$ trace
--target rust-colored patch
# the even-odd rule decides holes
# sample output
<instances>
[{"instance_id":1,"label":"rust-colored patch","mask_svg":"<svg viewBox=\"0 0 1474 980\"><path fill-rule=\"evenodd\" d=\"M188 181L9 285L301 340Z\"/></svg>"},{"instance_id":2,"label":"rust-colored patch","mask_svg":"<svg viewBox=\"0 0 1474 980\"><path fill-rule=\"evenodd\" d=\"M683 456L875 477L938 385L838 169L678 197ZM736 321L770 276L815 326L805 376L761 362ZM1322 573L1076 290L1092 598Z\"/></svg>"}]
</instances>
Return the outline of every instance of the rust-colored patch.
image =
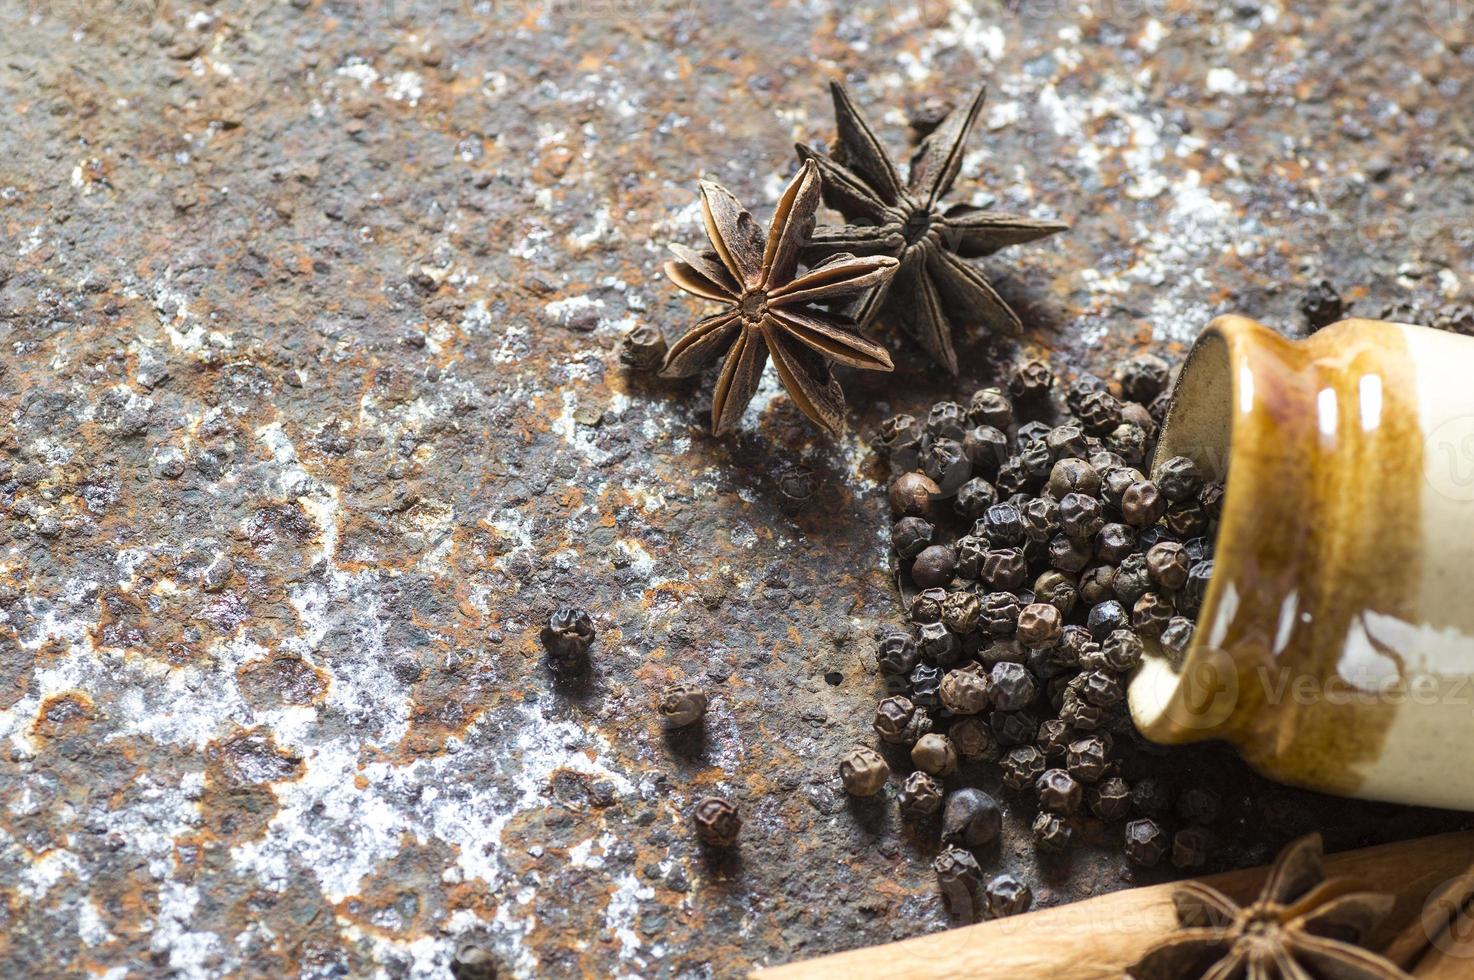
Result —
<instances>
[{"instance_id":1,"label":"rust-colored patch","mask_svg":"<svg viewBox=\"0 0 1474 980\"><path fill-rule=\"evenodd\" d=\"M32 737L44 739L57 739L83 732L96 720L97 714L92 698L79 690L50 696L40 706L31 730Z\"/></svg>"},{"instance_id":2,"label":"rust-colored patch","mask_svg":"<svg viewBox=\"0 0 1474 980\"><path fill-rule=\"evenodd\" d=\"M279 708L288 705L307 705L320 702L327 693L329 681L326 672L310 664L295 654L280 652L269 657L244 663L237 671L237 683L243 697L255 708L262 710Z\"/></svg>"}]
</instances>

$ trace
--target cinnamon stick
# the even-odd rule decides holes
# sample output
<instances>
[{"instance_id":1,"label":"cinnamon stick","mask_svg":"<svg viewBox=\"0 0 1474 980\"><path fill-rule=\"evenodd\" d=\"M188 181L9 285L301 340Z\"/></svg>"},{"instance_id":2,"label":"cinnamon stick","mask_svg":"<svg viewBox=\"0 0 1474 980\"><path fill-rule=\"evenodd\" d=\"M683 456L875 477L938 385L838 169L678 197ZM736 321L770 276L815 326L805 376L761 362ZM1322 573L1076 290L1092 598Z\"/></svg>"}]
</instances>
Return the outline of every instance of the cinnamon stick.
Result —
<instances>
[{"instance_id":1,"label":"cinnamon stick","mask_svg":"<svg viewBox=\"0 0 1474 980\"><path fill-rule=\"evenodd\" d=\"M843 980L892 980L899 975L927 980L1013 980L1046 976L1055 980L1115 980L1151 946L1178 928L1171 895L1176 885L1166 884L1127 890L1009 918L1000 919L890 944L757 971L760 980L807 978ZM1396 895L1398 904L1369 945L1397 956L1397 962L1408 966L1423 957L1431 939L1421 921L1428 897L1474 871L1474 831L1424 838L1328 856L1324 865L1327 876L1350 876L1363 882L1368 889ZM1203 879L1238 902L1249 902L1259 893L1268 869L1256 868ZM1464 960L1462 972L1429 974L1438 979L1474 976L1474 960Z\"/></svg>"}]
</instances>

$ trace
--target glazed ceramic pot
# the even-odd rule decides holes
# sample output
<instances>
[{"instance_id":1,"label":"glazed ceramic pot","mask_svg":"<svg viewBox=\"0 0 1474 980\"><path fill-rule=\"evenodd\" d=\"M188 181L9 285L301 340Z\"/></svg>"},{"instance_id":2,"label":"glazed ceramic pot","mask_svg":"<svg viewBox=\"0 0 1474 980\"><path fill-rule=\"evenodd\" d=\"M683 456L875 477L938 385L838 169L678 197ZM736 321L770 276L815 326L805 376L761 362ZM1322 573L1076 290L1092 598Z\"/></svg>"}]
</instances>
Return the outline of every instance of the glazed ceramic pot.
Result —
<instances>
[{"instance_id":1,"label":"glazed ceramic pot","mask_svg":"<svg viewBox=\"0 0 1474 980\"><path fill-rule=\"evenodd\" d=\"M1364 320L1347 320L1292 342L1250 319L1228 316L1214 321L1195 344L1180 373L1152 466L1174 455L1187 455L1214 479L1227 478L1213 572L1190 647L1177 658L1153 649L1130 686L1130 708L1145 736L1163 744L1223 738L1268 777L1307 788L1372 799L1474 810L1474 425L1474 339L1421 327Z\"/></svg>"}]
</instances>

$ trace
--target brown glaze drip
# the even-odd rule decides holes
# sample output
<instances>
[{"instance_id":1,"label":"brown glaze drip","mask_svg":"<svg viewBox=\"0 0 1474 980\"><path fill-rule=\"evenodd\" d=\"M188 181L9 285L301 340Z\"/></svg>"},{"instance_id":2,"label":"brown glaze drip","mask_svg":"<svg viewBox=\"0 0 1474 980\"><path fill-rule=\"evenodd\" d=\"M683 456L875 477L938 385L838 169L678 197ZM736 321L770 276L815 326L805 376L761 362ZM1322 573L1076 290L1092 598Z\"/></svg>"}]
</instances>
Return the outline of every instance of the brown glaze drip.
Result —
<instances>
[{"instance_id":1,"label":"brown glaze drip","mask_svg":"<svg viewBox=\"0 0 1474 980\"><path fill-rule=\"evenodd\" d=\"M1422 473L1422 449L1411 363L1402 333L1394 325L1352 320L1294 344L1252 321L1226 316L1210 326L1211 354L1195 348L1195 357L1226 357L1229 383L1213 397L1231 398L1231 464L1212 583L1206 596L1195 642L1182 667L1181 698L1148 734L1162 742L1224 736L1253 764L1270 777L1347 795L1357 792L1367 766L1377 760L1399 706L1377 696L1372 677L1406 679L1400 657L1362 628L1374 614L1416 623L1421 563L1420 481L1405 475ZM1207 445L1201 423L1174 433L1170 416L1158 458L1182 452L1219 473L1227 460ZM1220 718L1190 713L1216 694L1224 707ZM1191 361L1181 379L1193 377Z\"/></svg>"}]
</instances>

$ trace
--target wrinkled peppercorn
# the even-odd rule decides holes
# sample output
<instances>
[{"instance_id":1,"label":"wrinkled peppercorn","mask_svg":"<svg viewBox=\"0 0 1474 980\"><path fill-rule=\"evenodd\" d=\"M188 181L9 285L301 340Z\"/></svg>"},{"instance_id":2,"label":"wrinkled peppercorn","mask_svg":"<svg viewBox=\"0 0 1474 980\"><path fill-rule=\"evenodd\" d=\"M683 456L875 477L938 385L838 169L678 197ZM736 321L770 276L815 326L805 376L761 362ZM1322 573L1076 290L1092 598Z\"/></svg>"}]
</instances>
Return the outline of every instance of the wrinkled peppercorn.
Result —
<instances>
[{"instance_id":1,"label":"wrinkled peppercorn","mask_svg":"<svg viewBox=\"0 0 1474 980\"><path fill-rule=\"evenodd\" d=\"M1159 641L1164 649L1170 652L1180 661L1181 657L1186 654L1194 635L1194 626L1193 621L1181 616L1174 616L1168 622L1160 634Z\"/></svg>"},{"instance_id":2,"label":"wrinkled peppercorn","mask_svg":"<svg viewBox=\"0 0 1474 980\"><path fill-rule=\"evenodd\" d=\"M1149 403L1165 390L1170 376L1170 367L1164 359L1149 353L1142 353L1134 356L1122 364L1118 372L1118 376L1123 394L1129 399L1145 404Z\"/></svg>"},{"instance_id":3,"label":"wrinkled peppercorn","mask_svg":"<svg viewBox=\"0 0 1474 980\"><path fill-rule=\"evenodd\" d=\"M1022 607L1017 596L1009 592L991 592L982 599L980 605L980 623L983 630L991 636L1000 637L1012 636L1016 629L1019 615Z\"/></svg>"},{"instance_id":4,"label":"wrinkled peppercorn","mask_svg":"<svg viewBox=\"0 0 1474 980\"><path fill-rule=\"evenodd\" d=\"M1031 359L1019 365L1015 370L1009 380L1009 390L1014 397L1021 400L1038 399L1046 397L1053 382L1053 372L1043 360Z\"/></svg>"},{"instance_id":5,"label":"wrinkled peppercorn","mask_svg":"<svg viewBox=\"0 0 1474 980\"><path fill-rule=\"evenodd\" d=\"M970 922L976 918L978 902L977 893L982 874L976 858L964 848L948 847L941 851L933 861L933 867L945 905L951 915Z\"/></svg>"},{"instance_id":6,"label":"wrinkled peppercorn","mask_svg":"<svg viewBox=\"0 0 1474 980\"><path fill-rule=\"evenodd\" d=\"M960 442L954 439L932 437L925 446L921 457L923 473L937 485L941 493L952 493L971 477L971 464Z\"/></svg>"},{"instance_id":7,"label":"wrinkled peppercorn","mask_svg":"<svg viewBox=\"0 0 1474 980\"><path fill-rule=\"evenodd\" d=\"M1210 519L1219 516L1225 492L1225 486L1221 483L1206 483L1199 492L1198 497L1199 506L1209 515Z\"/></svg>"},{"instance_id":8,"label":"wrinkled peppercorn","mask_svg":"<svg viewBox=\"0 0 1474 980\"><path fill-rule=\"evenodd\" d=\"M1138 528L1145 528L1157 522L1165 512L1167 502L1155 483L1148 481L1138 481L1127 487L1121 497L1120 510L1126 523Z\"/></svg>"},{"instance_id":9,"label":"wrinkled peppercorn","mask_svg":"<svg viewBox=\"0 0 1474 980\"><path fill-rule=\"evenodd\" d=\"M1118 563L1134 551L1137 541L1137 534L1128 524L1114 523L1104 523L1095 536L1094 543L1095 555L1099 560L1113 564Z\"/></svg>"},{"instance_id":10,"label":"wrinkled peppercorn","mask_svg":"<svg viewBox=\"0 0 1474 980\"><path fill-rule=\"evenodd\" d=\"M1170 541L1162 541L1152 546L1146 553L1146 562L1148 573L1153 583L1163 589L1170 591L1176 591L1185 585L1189 569L1189 560L1181 544Z\"/></svg>"},{"instance_id":11,"label":"wrinkled peppercorn","mask_svg":"<svg viewBox=\"0 0 1474 980\"><path fill-rule=\"evenodd\" d=\"M1175 609L1169 599L1163 595L1153 592L1147 592L1142 595L1133 606L1132 617L1132 624L1138 633L1144 636L1155 638L1160 636L1162 632L1175 613Z\"/></svg>"},{"instance_id":12,"label":"wrinkled peppercorn","mask_svg":"<svg viewBox=\"0 0 1474 980\"><path fill-rule=\"evenodd\" d=\"M734 844L740 832L742 825L737 806L723 797L707 796L698 799L691 811L691 818L700 839L709 846L727 847Z\"/></svg>"},{"instance_id":13,"label":"wrinkled peppercorn","mask_svg":"<svg viewBox=\"0 0 1474 980\"><path fill-rule=\"evenodd\" d=\"M954 721L949 730L949 735L961 757L971 760L994 759L1000 751L995 738L988 724L979 716L965 716Z\"/></svg>"},{"instance_id":14,"label":"wrinkled peppercorn","mask_svg":"<svg viewBox=\"0 0 1474 980\"><path fill-rule=\"evenodd\" d=\"M960 660L963 654L962 644L959 636L942 623L918 624L916 636L917 648L922 658L928 663L938 668L949 668Z\"/></svg>"},{"instance_id":15,"label":"wrinkled peppercorn","mask_svg":"<svg viewBox=\"0 0 1474 980\"><path fill-rule=\"evenodd\" d=\"M922 708L935 709L939 704L939 689L944 670L942 665L922 661L914 668L909 678L910 696L913 703ZM926 647L920 644L924 657L926 653Z\"/></svg>"},{"instance_id":16,"label":"wrinkled peppercorn","mask_svg":"<svg viewBox=\"0 0 1474 980\"><path fill-rule=\"evenodd\" d=\"M838 764L838 770L846 792L855 797L867 797L878 793L884 786L890 775L890 769L884 758L870 747L858 746L843 755Z\"/></svg>"},{"instance_id":17,"label":"wrinkled peppercorn","mask_svg":"<svg viewBox=\"0 0 1474 980\"><path fill-rule=\"evenodd\" d=\"M907 697L896 695L885 699L878 703L875 710L873 729L883 741L893 744L907 744L912 720L918 709Z\"/></svg>"},{"instance_id":18,"label":"wrinkled peppercorn","mask_svg":"<svg viewBox=\"0 0 1474 980\"><path fill-rule=\"evenodd\" d=\"M936 623L941 621L942 615L942 608L947 596L946 590L941 588L929 588L921 591L913 598L908 611L909 617L914 624Z\"/></svg>"},{"instance_id":19,"label":"wrinkled peppercorn","mask_svg":"<svg viewBox=\"0 0 1474 980\"><path fill-rule=\"evenodd\" d=\"M984 553L980 565L977 577L991 589L1005 591L1013 590L1023 584L1027 576L1028 566L1023 552L1017 548L994 548Z\"/></svg>"},{"instance_id":20,"label":"wrinkled peppercorn","mask_svg":"<svg viewBox=\"0 0 1474 980\"><path fill-rule=\"evenodd\" d=\"M1042 850L1058 852L1066 850L1070 846L1073 836L1072 828L1066 819L1054 813L1042 810L1035 818L1032 828L1037 844Z\"/></svg>"},{"instance_id":21,"label":"wrinkled peppercorn","mask_svg":"<svg viewBox=\"0 0 1474 980\"><path fill-rule=\"evenodd\" d=\"M915 417L908 414L897 414L882 421L879 427L876 441L879 449L889 455L899 448L919 446L922 436L922 425Z\"/></svg>"},{"instance_id":22,"label":"wrinkled peppercorn","mask_svg":"<svg viewBox=\"0 0 1474 980\"><path fill-rule=\"evenodd\" d=\"M1121 423L1121 404L1109 391L1102 389L1087 394L1080 399L1076 414L1086 431L1096 435L1102 435L1109 432Z\"/></svg>"},{"instance_id":23,"label":"wrinkled peppercorn","mask_svg":"<svg viewBox=\"0 0 1474 980\"><path fill-rule=\"evenodd\" d=\"M1131 803L1133 811L1146 817L1156 817L1166 813L1172 802L1171 790L1157 777L1149 776L1138 781L1131 789Z\"/></svg>"},{"instance_id":24,"label":"wrinkled peppercorn","mask_svg":"<svg viewBox=\"0 0 1474 980\"><path fill-rule=\"evenodd\" d=\"M980 713L986 709L990 701L990 677L978 670L964 668L949 671L944 677L939 692L941 704L955 715L972 715Z\"/></svg>"},{"instance_id":25,"label":"wrinkled peppercorn","mask_svg":"<svg viewBox=\"0 0 1474 980\"><path fill-rule=\"evenodd\" d=\"M1209 530L1210 522L1208 515L1196 501L1186 501L1168 505L1162 524L1173 534L1185 539L1197 537L1204 534Z\"/></svg>"},{"instance_id":26,"label":"wrinkled peppercorn","mask_svg":"<svg viewBox=\"0 0 1474 980\"><path fill-rule=\"evenodd\" d=\"M1002 662L993 666L990 676L991 680L990 687L994 707L1001 712L1019 711L1028 706L1035 696L1036 692L1034 680L1028 669L1018 663Z\"/></svg>"},{"instance_id":27,"label":"wrinkled peppercorn","mask_svg":"<svg viewBox=\"0 0 1474 980\"><path fill-rule=\"evenodd\" d=\"M620 353L621 363L636 371L652 371L659 367L664 359L667 349L667 344L663 334L656 326L648 323L640 323L630 330L623 337Z\"/></svg>"},{"instance_id":28,"label":"wrinkled peppercorn","mask_svg":"<svg viewBox=\"0 0 1474 980\"><path fill-rule=\"evenodd\" d=\"M1129 630L1119 629L1110 633L1103 642L1101 648L1105 663L1111 669L1124 673L1135 669L1140 663L1144 655L1144 646L1140 638Z\"/></svg>"},{"instance_id":29,"label":"wrinkled peppercorn","mask_svg":"<svg viewBox=\"0 0 1474 980\"><path fill-rule=\"evenodd\" d=\"M936 778L924 772L916 771L908 775L902 783L897 795L898 803L901 812L907 819L918 820L934 815L941 809L943 802L943 785Z\"/></svg>"},{"instance_id":30,"label":"wrinkled peppercorn","mask_svg":"<svg viewBox=\"0 0 1474 980\"><path fill-rule=\"evenodd\" d=\"M1100 503L1092 496L1082 493L1070 492L1060 499L1060 526L1062 531L1072 539L1078 542L1088 542L1104 527L1105 522Z\"/></svg>"},{"instance_id":31,"label":"wrinkled peppercorn","mask_svg":"<svg viewBox=\"0 0 1474 980\"><path fill-rule=\"evenodd\" d=\"M989 916L996 918L1001 918L1021 914L1028 911L1031 906L1033 897L1029 886L1012 874L1000 874L992 879L986 887L985 896Z\"/></svg>"},{"instance_id":32,"label":"wrinkled peppercorn","mask_svg":"<svg viewBox=\"0 0 1474 980\"><path fill-rule=\"evenodd\" d=\"M1081 573L1077 590L1079 600L1091 607L1110 600L1115 597L1113 582L1116 569L1109 564L1091 566Z\"/></svg>"},{"instance_id":33,"label":"wrinkled peppercorn","mask_svg":"<svg viewBox=\"0 0 1474 980\"><path fill-rule=\"evenodd\" d=\"M1124 693L1119 681L1113 674L1097 670L1082 672L1077 678L1081 694L1088 703L1104 708L1110 707L1122 701Z\"/></svg>"},{"instance_id":34,"label":"wrinkled peppercorn","mask_svg":"<svg viewBox=\"0 0 1474 980\"><path fill-rule=\"evenodd\" d=\"M1068 616L1075 606L1077 599L1076 589L1069 577L1057 570L1048 570L1040 575L1034 582L1033 589L1037 602L1047 603L1057 609L1062 617Z\"/></svg>"},{"instance_id":35,"label":"wrinkled peppercorn","mask_svg":"<svg viewBox=\"0 0 1474 980\"><path fill-rule=\"evenodd\" d=\"M908 632L892 630L881 635L878 640L876 656L878 668L883 675L902 675L909 674L916 664L920 655L915 642Z\"/></svg>"},{"instance_id":36,"label":"wrinkled peppercorn","mask_svg":"<svg viewBox=\"0 0 1474 980\"><path fill-rule=\"evenodd\" d=\"M1166 834L1156 822L1148 818L1143 818L1128 822L1125 829L1125 847L1127 859L1142 867L1153 867L1160 862L1166 851L1168 844Z\"/></svg>"},{"instance_id":37,"label":"wrinkled peppercorn","mask_svg":"<svg viewBox=\"0 0 1474 980\"><path fill-rule=\"evenodd\" d=\"M977 579L980 574L982 560L990 549L986 541L977 535L968 534L958 538L955 544L956 561L955 574L964 579Z\"/></svg>"},{"instance_id":38,"label":"wrinkled peppercorn","mask_svg":"<svg viewBox=\"0 0 1474 980\"><path fill-rule=\"evenodd\" d=\"M1151 588L1151 581L1144 554L1138 553L1128 556L1119 563L1112 578L1112 589L1118 599L1123 603L1132 604Z\"/></svg>"},{"instance_id":39,"label":"wrinkled peppercorn","mask_svg":"<svg viewBox=\"0 0 1474 980\"><path fill-rule=\"evenodd\" d=\"M1131 788L1121 777L1111 777L1101 781L1090 794L1090 808L1097 817L1106 822L1112 822L1123 819L1129 814L1131 806Z\"/></svg>"},{"instance_id":40,"label":"wrinkled peppercorn","mask_svg":"<svg viewBox=\"0 0 1474 980\"><path fill-rule=\"evenodd\" d=\"M1195 611L1201 604L1206 594L1213 571L1213 559L1205 559L1190 566L1188 577L1183 590L1183 597L1186 601L1189 611Z\"/></svg>"},{"instance_id":41,"label":"wrinkled peppercorn","mask_svg":"<svg viewBox=\"0 0 1474 980\"><path fill-rule=\"evenodd\" d=\"M1102 640L1116 630L1129 626L1129 618L1122 604L1114 599L1093 606L1087 616L1087 627L1095 639Z\"/></svg>"},{"instance_id":42,"label":"wrinkled peppercorn","mask_svg":"<svg viewBox=\"0 0 1474 980\"><path fill-rule=\"evenodd\" d=\"M1010 788L1020 791L1033 785L1046 769L1046 757L1040 749L1032 745L1019 745L1009 750L1003 757L1000 768L1003 783Z\"/></svg>"},{"instance_id":43,"label":"wrinkled peppercorn","mask_svg":"<svg viewBox=\"0 0 1474 980\"><path fill-rule=\"evenodd\" d=\"M968 412L969 420L978 425L988 425L1003 431L1012 425L1014 416L1012 403L1000 388L986 388L976 391L969 402Z\"/></svg>"},{"instance_id":44,"label":"wrinkled peppercorn","mask_svg":"<svg viewBox=\"0 0 1474 980\"><path fill-rule=\"evenodd\" d=\"M1040 724L1034 743L1050 761L1063 760L1074 736L1066 723L1059 719L1049 719Z\"/></svg>"},{"instance_id":45,"label":"wrinkled peppercorn","mask_svg":"<svg viewBox=\"0 0 1474 980\"><path fill-rule=\"evenodd\" d=\"M1074 574L1083 570L1093 556L1088 541L1082 541L1062 533L1054 536L1050 541L1048 547L1048 559L1051 566L1061 571Z\"/></svg>"},{"instance_id":46,"label":"wrinkled peppercorn","mask_svg":"<svg viewBox=\"0 0 1474 980\"><path fill-rule=\"evenodd\" d=\"M958 758L956 748L946 735L933 732L920 737L911 749L911 757L913 764L923 771L935 776L942 777L949 775L956 769Z\"/></svg>"},{"instance_id":47,"label":"wrinkled peppercorn","mask_svg":"<svg viewBox=\"0 0 1474 980\"><path fill-rule=\"evenodd\" d=\"M1096 731L1105 722L1104 710L1081 697L1067 691L1059 711L1059 717L1074 728L1084 732Z\"/></svg>"},{"instance_id":48,"label":"wrinkled peppercorn","mask_svg":"<svg viewBox=\"0 0 1474 980\"><path fill-rule=\"evenodd\" d=\"M1037 732L1039 719L1028 711L1006 712L996 711L988 718L996 739L1000 745L1008 747L1030 743Z\"/></svg>"},{"instance_id":49,"label":"wrinkled peppercorn","mask_svg":"<svg viewBox=\"0 0 1474 980\"><path fill-rule=\"evenodd\" d=\"M1083 462L1089 451L1086 435L1082 427L1073 423L1066 423L1054 427L1044 438L1045 447L1049 450L1052 459L1057 461L1075 457Z\"/></svg>"},{"instance_id":50,"label":"wrinkled peppercorn","mask_svg":"<svg viewBox=\"0 0 1474 980\"><path fill-rule=\"evenodd\" d=\"M1044 647L1053 643L1059 638L1063 625L1063 617L1059 609L1050 604L1037 602L1024 607L1020 613L1015 635L1018 640L1027 646ZM1012 710L1007 707L1001 710Z\"/></svg>"},{"instance_id":51,"label":"wrinkled peppercorn","mask_svg":"<svg viewBox=\"0 0 1474 980\"><path fill-rule=\"evenodd\" d=\"M1156 467L1154 475L1154 481L1168 500L1174 502L1194 500L1204 484L1201 471L1191 459L1183 456L1172 456Z\"/></svg>"},{"instance_id":52,"label":"wrinkled peppercorn","mask_svg":"<svg viewBox=\"0 0 1474 980\"><path fill-rule=\"evenodd\" d=\"M1122 412L1123 420L1106 434L1104 441L1107 448L1117 454L1126 462L1132 465L1137 465L1144 462L1149 440L1148 430L1137 422L1125 420L1126 409L1123 405Z\"/></svg>"},{"instance_id":53,"label":"wrinkled peppercorn","mask_svg":"<svg viewBox=\"0 0 1474 980\"><path fill-rule=\"evenodd\" d=\"M949 593L942 606L942 622L949 629L960 635L971 634L978 629L981 613L980 601L975 593L959 591Z\"/></svg>"},{"instance_id":54,"label":"wrinkled peppercorn","mask_svg":"<svg viewBox=\"0 0 1474 980\"><path fill-rule=\"evenodd\" d=\"M892 546L902 559L912 559L932 543L935 529L931 523L920 517L903 517L892 526L891 535Z\"/></svg>"},{"instance_id":55,"label":"wrinkled peppercorn","mask_svg":"<svg viewBox=\"0 0 1474 980\"><path fill-rule=\"evenodd\" d=\"M1038 777L1035 788L1042 808L1047 811L1066 816L1070 816L1078 811L1082 801L1083 791L1079 782L1064 769L1048 769Z\"/></svg>"},{"instance_id":56,"label":"wrinkled peppercorn","mask_svg":"<svg viewBox=\"0 0 1474 980\"><path fill-rule=\"evenodd\" d=\"M548 655L549 666L557 675L574 676L585 672L589 665L588 651L597 635L591 619L585 611L576 607L562 606L554 612L540 634L541 641Z\"/></svg>"},{"instance_id":57,"label":"wrinkled peppercorn","mask_svg":"<svg viewBox=\"0 0 1474 980\"><path fill-rule=\"evenodd\" d=\"M926 433L934 438L942 438L960 440L967 425L967 414L961 405L950 401L942 401L932 405L924 424Z\"/></svg>"},{"instance_id":58,"label":"wrinkled peppercorn","mask_svg":"<svg viewBox=\"0 0 1474 980\"><path fill-rule=\"evenodd\" d=\"M1099 736L1091 736L1070 743L1066 755L1066 769L1075 778L1086 783L1094 783L1100 780L1109 769L1108 751L1105 739Z\"/></svg>"},{"instance_id":59,"label":"wrinkled peppercorn","mask_svg":"<svg viewBox=\"0 0 1474 980\"><path fill-rule=\"evenodd\" d=\"M1024 519L1017 507L1004 501L987 509L973 533L985 538L993 547L1006 547L1019 545L1024 541L1026 529Z\"/></svg>"},{"instance_id":60,"label":"wrinkled peppercorn","mask_svg":"<svg viewBox=\"0 0 1474 980\"><path fill-rule=\"evenodd\" d=\"M954 503L954 510L962 517L975 520L983 515L987 509L997 503L997 490L983 477L975 477L968 480L959 487Z\"/></svg>"},{"instance_id":61,"label":"wrinkled peppercorn","mask_svg":"<svg viewBox=\"0 0 1474 980\"><path fill-rule=\"evenodd\" d=\"M1009 454L1007 436L994 426L985 424L974 427L965 434L962 443L964 451L972 465L974 472L984 477L994 477Z\"/></svg>"},{"instance_id":62,"label":"wrinkled peppercorn","mask_svg":"<svg viewBox=\"0 0 1474 980\"><path fill-rule=\"evenodd\" d=\"M941 493L938 485L923 473L914 471L902 474L891 482L888 495L891 507L898 515L928 518L934 513L934 497Z\"/></svg>"},{"instance_id":63,"label":"wrinkled peppercorn","mask_svg":"<svg viewBox=\"0 0 1474 980\"><path fill-rule=\"evenodd\" d=\"M1110 466L1102 471L1102 484L1099 495L1104 502L1111 507L1120 510L1125 491L1134 484L1145 480L1144 476L1138 469L1123 464Z\"/></svg>"},{"instance_id":64,"label":"wrinkled peppercorn","mask_svg":"<svg viewBox=\"0 0 1474 980\"><path fill-rule=\"evenodd\" d=\"M663 724L669 728L679 728L688 726L700 720L706 713L708 702L707 694L695 683L683 682L667 686L660 694L657 700L657 711Z\"/></svg>"},{"instance_id":65,"label":"wrinkled peppercorn","mask_svg":"<svg viewBox=\"0 0 1474 980\"><path fill-rule=\"evenodd\" d=\"M990 795L976 788L964 788L947 795L943 809L941 837L944 843L955 844L970 848L976 848L990 843L998 838L1002 823L1002 813L998 804Z\"/></svg>"},{"instance_id":66,"label":"wrinkled peppercorn","mask_svg":"<svg viewBox=\"0 0 1474 980\"><path fill-rule=\"evenodd\" d=\"M1100 491L1102 481L1099 473L1085 460L1075 457L1066 457L1056 462L1050 472L1047 484L1048 493L1055 499L1061 500L1070 493L1081 493L1093 499Z\"/></svg>"}]
</instances>

